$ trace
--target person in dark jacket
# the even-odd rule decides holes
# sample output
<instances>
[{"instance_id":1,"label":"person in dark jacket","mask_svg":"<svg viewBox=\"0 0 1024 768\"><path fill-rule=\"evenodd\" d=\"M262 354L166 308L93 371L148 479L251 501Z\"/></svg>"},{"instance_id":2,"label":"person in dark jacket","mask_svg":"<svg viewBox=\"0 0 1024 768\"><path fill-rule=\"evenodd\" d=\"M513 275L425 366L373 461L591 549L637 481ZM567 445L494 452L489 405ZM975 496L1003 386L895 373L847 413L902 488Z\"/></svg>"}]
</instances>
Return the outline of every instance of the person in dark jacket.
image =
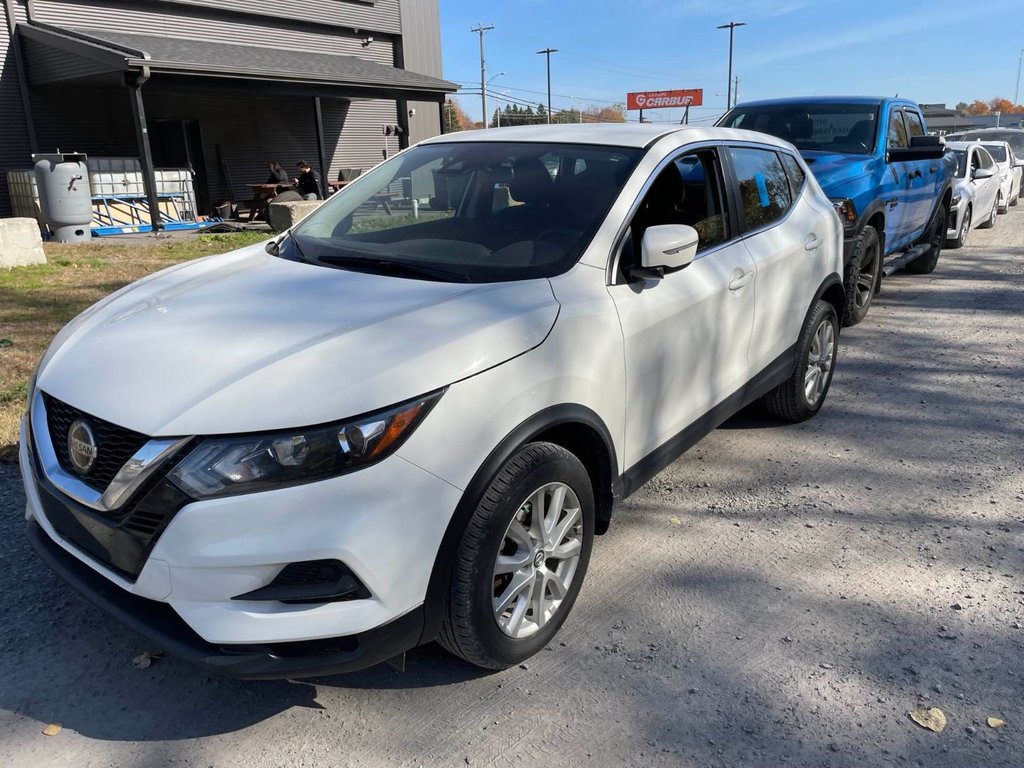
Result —
<instances>
[{"instance_id":1,"label":"person in dark jacket","mask_svg":"<svg viewBox=\"0 0 1024 768\"><path fill-rule=\"evenodd\" d=\"M276 160L268 162L269 175L266 183L280 185L287 184L289 180L286 170Z\"/></svg>"},{"instance_id":2,"label":"person in dark jacket","mask_svg":"<svg viewBox=\"0 0 1024 768\"><path fill-rule=\"evenodd\" d=\"M306 200L317 200L323 198L321 183L319 176L305 161L300 161L297 165L299 172L299 176L292 181L299 193Z\"/></svg>"}]
</instances>

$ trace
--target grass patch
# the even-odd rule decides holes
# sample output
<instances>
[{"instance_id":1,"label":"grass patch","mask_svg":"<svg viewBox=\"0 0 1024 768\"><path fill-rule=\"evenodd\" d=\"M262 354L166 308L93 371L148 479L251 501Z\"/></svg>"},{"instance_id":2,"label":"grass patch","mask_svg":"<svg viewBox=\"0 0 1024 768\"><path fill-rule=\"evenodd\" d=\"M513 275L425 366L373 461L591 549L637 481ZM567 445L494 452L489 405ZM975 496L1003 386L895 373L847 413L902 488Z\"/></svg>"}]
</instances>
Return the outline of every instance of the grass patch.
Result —
<instances>
[{"instance_id":1,"label":"grass patch","mask_svg":"<svg viewBox=\"0 0 1024 768\"><path fill-rule=\"evenodd\" d=\"M0 460L16 460L19 422L27 394L28 380L50 341L61 327L82 311L112 292L153 272L183 261L228 251L265 240L270 236L265 231L176 238L152 242L106 240L84 244L43 244L48 263L0 272Z\"/></svg>"}]
</instances>

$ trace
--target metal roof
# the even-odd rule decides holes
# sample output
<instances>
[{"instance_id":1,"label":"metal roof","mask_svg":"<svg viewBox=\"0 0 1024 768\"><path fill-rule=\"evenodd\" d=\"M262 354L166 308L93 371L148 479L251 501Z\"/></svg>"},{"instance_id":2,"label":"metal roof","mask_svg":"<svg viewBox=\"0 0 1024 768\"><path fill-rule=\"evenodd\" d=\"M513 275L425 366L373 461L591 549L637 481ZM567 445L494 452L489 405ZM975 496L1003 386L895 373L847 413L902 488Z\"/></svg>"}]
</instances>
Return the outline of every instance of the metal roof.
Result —
<instances>
[{"instance_id":1,"label":"metal roof","mask_svg":"<svg viewBox=\"0 0 1024 768\"><path fill-rule=\"evenodd\" d=\"M105 30L61 28L37 23L18 25L19 32L32 40L92 59L102 58L126 70L148 67L151 73L222 77L334 86L350 86L438 94L457 91L459 86L448 81L381 64L354 56L282 48L204 41L196 39Z\"/></svg>"}]
</instances>

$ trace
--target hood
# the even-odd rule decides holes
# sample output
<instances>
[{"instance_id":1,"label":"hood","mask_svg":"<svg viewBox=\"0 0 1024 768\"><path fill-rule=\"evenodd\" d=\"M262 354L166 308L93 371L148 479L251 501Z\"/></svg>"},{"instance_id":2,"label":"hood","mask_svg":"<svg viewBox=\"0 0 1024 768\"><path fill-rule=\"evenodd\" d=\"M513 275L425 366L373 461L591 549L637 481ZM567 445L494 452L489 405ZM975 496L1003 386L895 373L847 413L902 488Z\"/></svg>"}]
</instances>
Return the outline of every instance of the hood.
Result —
<instances>
[{"instance_id":1,"label":"hood","mask_svg":"<svg viewBox=\"0 0 1024 768\"><path fill-rule=\"evenodd\" d=\"M83 313L58 334L41 363L37 384L45 392L95 416L151 436L235 433L301 427L358 415L429 392L499 364L540 344L553 326L559 309L547 279L493 284L444 283L360 273L288 261L270 256L261 245L180 265L128 286Z\"/></svg>"},{"instance_id":2,"label":"hood","mask_svg":"<svg viewBox=\"0 0 1024 768\"><path fill-rule=\"evenodd\" d=\"M870 175L878 161L874 156L866 155L840 154L817 151L801 151L802 156L808 164L827 196L832 197L843 197L848 185Z\"/></svg>"}]
</instances>

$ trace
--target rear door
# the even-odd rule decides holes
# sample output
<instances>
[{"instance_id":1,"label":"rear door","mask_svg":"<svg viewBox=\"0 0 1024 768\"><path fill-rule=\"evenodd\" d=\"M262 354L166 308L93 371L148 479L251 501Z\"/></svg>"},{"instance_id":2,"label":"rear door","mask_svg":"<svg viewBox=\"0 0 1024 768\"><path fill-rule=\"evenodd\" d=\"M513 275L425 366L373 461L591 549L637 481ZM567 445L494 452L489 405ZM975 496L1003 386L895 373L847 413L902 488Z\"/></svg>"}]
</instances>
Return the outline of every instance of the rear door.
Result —
<instances>
[{"instance_id":1,"label":"rear door","mask_svg":"<svg viewBox=\"0 0 1024 768\"><path fill-rule=\"evenodd\" d=\"M887 167L880 185L880 193L884 207L886 240L885 251L889 253L902 247L910 241L913 230L913 220L910 191L912 164L905 162L888 162L888 150L886 153ZM886 150L909 147L909 137L901 109L897 106L890 106L887 122L886 141Z\"/></svg>"},{"instance_id":2,"label":"rear door","mask_svg":"<svg viewBox=\"0 0 1024 768\"><path fill-rule=\"evenodd\" d=\"M730 146L727 151L730 169L730 180L739 206L744 243L753 260L757 274L754 295L754 329L748 354L752 373L761 372L796 343L810 300L820 281L822 250L826 248L826 229L822 212L806 194L806 175L800 163L787 153L769 146Z\"/></svg>"},{"instance_id":3,"label":"rear door","mask_svg":"<svg viewBox=\"0 0 1024 768\"><path fill-rule=\"evenodd\" d=\"M908 171L908 228L915 237L923 232L929 221L938 195L941 178L939 160L917 160L906 164ZM917 110L911 107L904 107L903 112L909 140L916 136L926 135L923 120Z\"/></svg>"},{"instance_id":4,"label":"rear door","mask_svg":"<svg viewBox=\"0 0 1024 768\"><path fill-rule=\"evenodd\" d=\"M992 209L995 204L999 189L999 181L998 168L986 150L980 146L972 147L974 154L972 160L972 182L975 192L975 203L973 215L973 221L979 224L987 220ZM975 171L980 169L989 171L993 174L990 178L982 179L973 178Z\"/></svg>"}]
</instances>

